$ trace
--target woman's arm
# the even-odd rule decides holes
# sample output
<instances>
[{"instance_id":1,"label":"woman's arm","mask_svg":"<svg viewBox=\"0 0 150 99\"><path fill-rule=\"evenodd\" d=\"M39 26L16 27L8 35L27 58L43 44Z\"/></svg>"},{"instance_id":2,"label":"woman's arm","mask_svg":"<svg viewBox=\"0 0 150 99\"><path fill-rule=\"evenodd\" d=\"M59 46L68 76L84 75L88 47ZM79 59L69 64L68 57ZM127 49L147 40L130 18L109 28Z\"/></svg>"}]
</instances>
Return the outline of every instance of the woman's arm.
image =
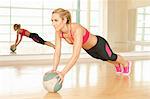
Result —
<instances>
[{"instance_id":1,"label":"woman's arm","mask_svg":"<svg viewBox=\"0 0 150 99\"><path fill-rule=\"evenodd\" d=\"M54 56L53 60L54 58L53 63L53 70L56 71L60 61L61 49L61 42L60 33L58 32L56 32L55 39L55 49Z\"/></svg>"},{"instance_id":2,"label":"woman's arm","mask_svg":"<svg viewBox=\"0 0 150 99\"><path fill-rule=\"evenodd\" d=\"M18 42L19 36L19 32L17 31L16 41L15 42L15 46L19 46L17 45L21 42L22 38L23 35L20 35L20 40Z\"/></svg>"},{"instance_id":3,"label":"woman's arm","mask_svg":"<svg viewBox=\"0 0 150 99\"><path fill-rule=\"evenodd\" d=\"M60 74L63 76L73 67L79 57L82 46L83 36L83 31L80 27L79 29L77 29L74 35L74 40L73 53L68 63L65 67L61 72Z\"/></svg>"},{"instance_id":4,"label":"woman's arm","mask_svg":"<svg viewBox=\"0 0 150 99\"><path fill-rule=\"evenodd\" d=\"M19 36L18 32L17 34L16 37L15 46L17 44Z\"/></svg>"},{"instance_id":5,"label":"woman's arm","mask_svg":"<svg viewBox=\"0 0 150 99\"><path fill-rule=\"evenodd\" d=\"M15 47L16 45L17 47L22 40L23 35L20 35L20 40L18 42L19 34L18 32L17 34L17 38L15 43Z\"/></svg>"}]
</instances>

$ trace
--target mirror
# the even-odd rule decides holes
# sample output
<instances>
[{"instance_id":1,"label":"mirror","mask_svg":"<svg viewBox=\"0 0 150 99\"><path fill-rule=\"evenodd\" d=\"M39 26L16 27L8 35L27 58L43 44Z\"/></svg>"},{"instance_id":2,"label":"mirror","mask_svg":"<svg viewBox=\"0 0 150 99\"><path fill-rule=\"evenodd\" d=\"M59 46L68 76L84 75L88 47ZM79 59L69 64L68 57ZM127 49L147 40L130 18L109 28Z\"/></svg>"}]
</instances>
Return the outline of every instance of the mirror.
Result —
<instances>
[{"instance_id":1,"label":"mirror","mask_svg":"<svg viewBox=\"0 0 150 99\"><path fill-rule=\"evenodd\" d=\"M100 20L99 15L100 17L102 13L101 4L102 4L100 0L93 0L89 2L88 0L63 0L63 4L62 2L61 4L59 0L52 0L50 1L54 3L49 3L49 0L35 0L37 1L31 0L17 0L17 3L16 0L3 0L0 4L0 13L1 17L0 26L0 55L15 55L10 52L10 46L15 43L16 37L16 33L13 29L13 24L21 24L22 28L26 29L32 33L36 33L42 38L47 41L52 41L50 42L54 43L55 35L54 29L51 24L51 13L54 9L62 7L62 8L66 9L70 9L70 11L73 17L72 16L72 21L75 22L79 22L86 27L95 33L102 33L102 27L100 22L102 22L102 17ZM17 55L47 54L53 54L54 50L52 50L54 49L49 47L44 45L44 46L35 42L31 39L26 37L22 37L24 38L18 46L16 52ZM63 53L71 53L72 48L73 47L68 44L63 44L62 54ZM94 16L96 20L89 22L86 20L92 20ZM87 11L90 11L91 15L87 15L90 13ZM76 6L80 6L80 9ZM90 10L86 8L91 8L91 10ZM87 7L90 5L92 7ZM81 10L80 12L77 10ZM65 43L64 40L63 43ZM65 5L68 4L67 6ZM82 20L79 19L81 18Z\"/></svg>"}]
</instances>

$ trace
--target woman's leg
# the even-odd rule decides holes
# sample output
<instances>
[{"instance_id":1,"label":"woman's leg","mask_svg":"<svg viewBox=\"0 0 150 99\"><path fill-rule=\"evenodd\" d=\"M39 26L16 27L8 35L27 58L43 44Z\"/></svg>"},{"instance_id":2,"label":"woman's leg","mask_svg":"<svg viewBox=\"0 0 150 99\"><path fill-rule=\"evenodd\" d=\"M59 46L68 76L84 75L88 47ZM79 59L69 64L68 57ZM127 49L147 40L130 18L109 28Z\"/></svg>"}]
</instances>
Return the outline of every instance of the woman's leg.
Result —
<instances>
[{"instance_id":1,"label":"woman's leg","mask_svg":"<svg viewBox=\"0 0 150 99\"><path fill-rule=\"evenodd\" d=\"M105 60L103 61L107 61L115 65L116 69L116 72L120 71L118 72L123 72L123 73L128 75L129 73L130 75L131 65L132 63L131 62L126 60L120 55L113 53L113 52L107 41L103 38L101 37L99 41L100 42L102 43L99 43L99 47L101 48L98 48L102 50L99 52L100 57L101 55L100 59ZM122 65L123 68L121 68Z\"/></svg>"},{"instance_id":2,"label":"woman's leg","mask_svg":"<svg viewBox=\"0 0 150 99\"><path fill-rule=\"evenodd\" d=\"M131 61L129 61L125 60L122 56L118 55L117 54L117 58L116 61L106 61L113 64L114 64L116 71L116 73L121 73L121 72L125 75L129 75L131 71L131 65L132 65ZM122 65L123 67L124 68L121 67Z\"/></svg>"},{"instance_id":3,"label":"woman's leg","mask_svg":"<svg viewBox=\"0 0 150 99\"><path fill-rule=\"evenodd\" d=\"M44 45L46 45L54 48L55 50L55 45L48 41L45 41Z\"/></svg>"},{"instance_id":4,"label":"woman's leg","mask_svg":"<svg viewBox=\"0 0 150 99\"><path fill-rule=\"evenodd\" d=\"M117 59L114 61L112 61L108 60L107 62L114 64L116 67L119 63L120 64L124 67L128 66L128 61L126 60L121 56L117 54Z\"/></svg>"},{"instance_id":5,"label":"woman's leg","mask_svg":"<svg viewBox=\"0 0 150 99\"><path fill-rule=\"evenodd\" d=\"M117 73L119 74L122 73L122 69L121 64L116 61L108 61L110 60L106 61L114 65L115 67L116 74Z\"/></svg>"},{"instance_id":6,"label":"woman's leg","mask_svg":"<svg viewBox=\"0 0 150 99\"><path fill-rule=\"evenodd\" d=\"M48 41L43 40L37 33L30 33L30 36L29 37L33 39L35 42L45 45L55 48L55 45Z\"/></svg>"},{"instance_id":7,"label":"woman's leg","mask_svg":"<svg viewBox=\"0 0 150 99\"><path fill-rule=\"evenodd\" d=\"M127 67L128 65L128 61L126 60L121 56L117 54L117 57L116 62L120 64L122 64L123 67Z\"/></svg>"},{"instance_id":8,"label":"woman's leg","mask_svg":"<svg viewBox=\"0 0 150 99\"><path fill-rule=\"evenodd\" d=\"M106 61L115 65L116 69L116 72L118 72L118 69L120 73L120 70L126 73L126 74L129 73L130 68L131 66L131 62L126 60L121 56L114 53L108 43L105 39L99 36L97 36L97 44L95 46L88 50L84 50L93 57L97 59L102 59L100 60ZM122 70L121 66L123 66L123 70Z\"/></svg>"}]
</instances>

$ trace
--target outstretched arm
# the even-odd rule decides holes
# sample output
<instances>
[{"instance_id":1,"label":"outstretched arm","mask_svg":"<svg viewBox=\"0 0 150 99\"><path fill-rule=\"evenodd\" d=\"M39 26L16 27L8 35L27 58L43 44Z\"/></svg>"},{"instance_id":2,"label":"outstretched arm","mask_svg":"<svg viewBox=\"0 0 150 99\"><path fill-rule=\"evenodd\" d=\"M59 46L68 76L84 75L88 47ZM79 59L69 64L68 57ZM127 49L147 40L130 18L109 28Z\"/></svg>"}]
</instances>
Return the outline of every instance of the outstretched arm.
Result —
<instances>
[{"instance_id":1,"label":"outstretched arm","mask_svg":"<svg viewBox=\"0 0 150 99\"><path fill-rule=\"evenodd\" d=\"M54 58L53 63L53 71L56 71L60 61L61 49L61 39L59 33L60 32L56 32L55 37L55 49L54 56L53 60Z\"/></svg>"},{"instance_id":2,"label":"outstretched arm","mask_svg":"<svg viewBox=\"0 0 150 99\"><path fill-rule=\"evenodd\" d=\"M16 48L22 40L23 35L20 35L20 40L18 42L19 36L18 32L17 35L15 44Z\"/></svg>"},{"instance_id":3,"label":"outstretched arm","mask_svg":"<svg viewBox=\"0 0 150 99\"><path fill-rule=\"evenodd\" d=\"M83 32L83 30L81 29L77 29L74 35L74 40L73 53L68 63L65 67L60 73L60 75L63 77L61 77L63 81L63 79L64 75L73 67L79 57L82 46Z\"/></svg>"},{"instance_id":4,"label":"outstretched arm","mask_svg":"<svg viewBox=\"0 0 150 99\"><path fill-rule=\"evenodd\" d=\"M17 34L16 37L15 46L17 44L19 36L18 32Z\"/></svg>"}]
</instances>

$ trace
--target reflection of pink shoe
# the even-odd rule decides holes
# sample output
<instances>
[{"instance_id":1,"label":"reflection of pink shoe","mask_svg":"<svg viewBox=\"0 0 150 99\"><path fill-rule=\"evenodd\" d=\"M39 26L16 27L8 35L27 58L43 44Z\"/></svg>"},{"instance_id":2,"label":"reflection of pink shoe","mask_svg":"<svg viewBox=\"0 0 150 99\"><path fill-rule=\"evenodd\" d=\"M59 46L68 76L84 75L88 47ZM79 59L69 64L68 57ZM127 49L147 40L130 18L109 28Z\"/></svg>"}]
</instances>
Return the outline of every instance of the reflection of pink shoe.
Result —
<instances>
[{"instance_id":1,"label":"reflection of pink shoe","mask_svg":"<svg viewBox=\"0 0 150 99\"><path fill-rule=\"evenodd\" d=\"M128 61L128 66L127 67L123 67L123 75L130 75L132 62L130 61Z\"/></svg>"},{"instance_id":2,"label":"reflection of pink shoe","mask_svg":"<svg viewBox=\"0 0 150 99\"><path fill-rule=\"evenodd\" d=\"M118 74L122 72L122 68L121 68L120 64L116 65L115 64L116 73Z\"/></svg>"}]
</instances>

